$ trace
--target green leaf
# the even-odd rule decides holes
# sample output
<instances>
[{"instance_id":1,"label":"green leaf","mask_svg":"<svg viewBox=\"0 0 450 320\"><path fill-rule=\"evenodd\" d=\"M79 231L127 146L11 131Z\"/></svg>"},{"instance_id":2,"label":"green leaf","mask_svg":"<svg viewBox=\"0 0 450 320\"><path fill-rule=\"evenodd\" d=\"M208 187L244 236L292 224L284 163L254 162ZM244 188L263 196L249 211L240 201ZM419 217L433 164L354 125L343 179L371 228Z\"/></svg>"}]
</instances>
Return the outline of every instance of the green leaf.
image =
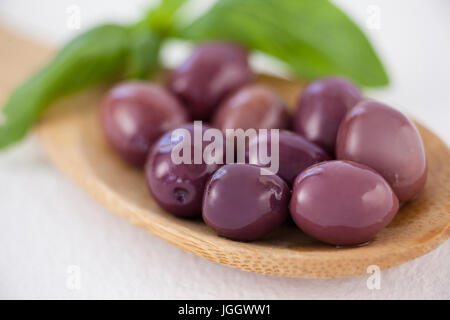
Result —
<instances>
[{"instance_id":1,"label":"green leaf","mask_svg":"<svg viewBox=\"0 0 450 320\"><path fill-rule=\"evenodd\" d=\"M177 31L179 35L185 38L200 41L215 39L225 39L239 42L252 49L256 49L278 58L288 64L298 76L308 79L334 74L346 76L361 85L366 86L380 86L388 84L388 77L372 46L363 33L344 13L328 1L318 0L220 0L204 15L186 27Z\"/></svg>"},{"instance_id":2,"label":"green leaf","mask_svg":"<svg viewBox=\"0 0 450 320\"><path fill-rule=\"evenodd\" d=\"M162 38L150 29L140 26L130 31L130 48L125 77L132 78L145 79L159 67L159 54Z\"/></svg>"},{"instance_id":3,"label":"green leaf","mask_svg":"<svg viewBox=\"0 0 450 320\"><path fill-rule=\"evenodd\" d=\"M23 138L45 108L55 99L61 96L123 73L129 78L145 78L158 67L158 59L159 51L163 38L172 30L176 13L186 0L162 0L159 6L151 9L144 19L130 27L108 24L94 28L82 34L67 44L50 63L13 91L2 111L3 121L0 125L0 148L3 148Z\"/></svg>"},{"instance_id":4,"label":"green leaf","mask_svg":"<svg viewBox=\"0 0 450 320\"><path fill-rule=\"evenodd\" d=\"M83 34L76 38L63 48L49 64L15 90L10 97L2 111L5 119L4 123L0 127L0 149L21 139L37 119L40 114L51 101L60 96L79 89L119 73L122 69L127 56L128 48L128 29L115 25L102 25Z\"/></svg>"},{"instance_id":5,"label":"green leaf","mask_svg":"<svg viewBox=\"0 0 450 320\"><path fill-rule=\"evenodd\" d=\"M151 9L144 20L147 25L153 30L159 33L160 35L167 36L171 33L176 21L178 11L188 0L161 0L159 5L155 8Z\"/></svg>"}]
</instances>

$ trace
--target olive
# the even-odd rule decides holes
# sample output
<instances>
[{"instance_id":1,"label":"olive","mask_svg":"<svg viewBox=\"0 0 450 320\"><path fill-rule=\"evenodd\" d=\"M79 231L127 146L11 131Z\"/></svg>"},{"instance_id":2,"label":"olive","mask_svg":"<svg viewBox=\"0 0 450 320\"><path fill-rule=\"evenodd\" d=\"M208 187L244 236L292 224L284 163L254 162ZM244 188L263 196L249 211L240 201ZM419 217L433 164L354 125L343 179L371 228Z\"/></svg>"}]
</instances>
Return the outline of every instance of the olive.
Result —
<instances>
[{"instance_id":1,"label":"olive","mask_svg":"<svg viewBox=\"0 0 450 320\"><path fill-rule=\"evenodd\" d=\"M148 187L156 202L164 209L176 216L183 217L193 217L201 215L202 198L207 179L222 165L213 161L206 161L202 154L209 142L203 142L199 145L194 143L194 124L186 124L163 135L154 146L151 151L145 168L145 173ZM186 157L187 161L174 162L173 158L173 152L183 156L185 151L173 149L177 146L181 147L185 141L190 141L188 147L190 151L190 155ZM200 131L202 135L210 127L203 125ZM195 159L195 152L199 152L201 157L198 162ZM185 129L181 132L179 129Z\"/></svg>"},{"instance_id":2,"label":"olive","mask_svg":"<svg viewBox=\"0 0 450 320\"><path fill-rule=\"evenodd\" d=\"M288 206L290 191L286 183L276 175L271 175L267 169L245 164L229 164L223 166L214 173L207 184L203 201L203 220L220 235L231 239L247 241L259 239L273 230L285 221L288 215Z\"/></svg>"},{"instance_id":3,"label":"olive","mask_svg":"<svg viewBox=\"0 0 450 320\"><path fill-rule=\"evenodd\" d=\"M284 129L288 127L289 123L289 117L284 103L281 98L266 86L258 85L247 85L238 90L225 100L219 107L213 118L212 126L220 129L225 133L226 129L241 129L246 130L251 128L256 129Z\"/></svg>"},{"instance_id":4,"label":"olive","mask_svg":"<svg viewBox=\"0 0 450 320\"><path fill-rule=\"evenodd\" d=\"M414 124L402 113L388 106L373 100L366 100L360 102L347 114L340 127L337 140L336 149L337 158L355 161L366 165L376 170L386 179L393 189L400 201L403 202L414 199L424 187L427 175L427 166L423 143L420 135Z\"/></svg>"},{"instance_id":5,"label":"olive","mask_svg":"<svg viewBox=\"0 0 450 320\"><path fill-rule=\"evenodd\" d=\"M276 156L278 159L278 172L275 172L291 186L294 181L295 177L301 172L312 165L324 161L331 159L321 148L310 142L300 135L287 131L280 131L278 135L278 147L274 144L273 136L270 132L265 135L259 135L249 140L248 155L248 161L249 163L272 168ZM262 150L267 150L267 155L271 156L264 160L265 153L261 158L261 145L264 145ZM275 149L279 152L272 152L272 143ZM270 163L267 161L270 157Z\"/></svg>"},{"instance_id":6,"label":"olive","mask_svg":"<svg viewBox=\"0 0 450 320\"><path fill-rule=\"evenodd\" d=\"M295 180L290 205L291 216L299 228L309 235L323 242L340 246L351 246L365 243L370 240L393 219L398 210L399 204L398 199L387 182L374 170L362 164L349 161L334 160L314 165L301 173Z\"/></svg>"},{"instance_id":7,"label":"olive","mask_svg":"<svg viewBox=\"0 0 450 320\"><path fill-rule=\"evenodd\" d=\"M184 103L195 120L208 120L212 115L214 110L224 97L251 80L252 75L248 62L248 54L244 49L236 44L223 42L210 42L202 45L195 49L192 55L178 68L173 73L169 79L168 85L171 91Z\"/></svg>"},{"instance_id":8,"label":"olive","mask_svg":"<svg viewBox=\"0 0 450 320\"><path fill-rule=\"evenodd\" d=\"M308 85L303 92L298 102L298 107L294 115L293 126L295 131L310 141L322 147L329 155L334 156L336 137L339 126L347 111L351 109L362 97L360 90L353 84L344 78L338 77L327 77L315 81Z\"/></svg>"},{"instance_id":9,"label":"olive","mask_svg":"<svg viewBox=\"0 0 450 320\"><path fill-rule=\"evenodd\" d=\"M182 106L171 93L158 85L142 82L133 81L121 83L112 88L106 95L101 104L101 110L100 114L102 127L109 143L123 158L132 164L140 166L144 164L151 146L163 133L180 125L188 121L188 114Z\"/></svg>"}]
</instances>

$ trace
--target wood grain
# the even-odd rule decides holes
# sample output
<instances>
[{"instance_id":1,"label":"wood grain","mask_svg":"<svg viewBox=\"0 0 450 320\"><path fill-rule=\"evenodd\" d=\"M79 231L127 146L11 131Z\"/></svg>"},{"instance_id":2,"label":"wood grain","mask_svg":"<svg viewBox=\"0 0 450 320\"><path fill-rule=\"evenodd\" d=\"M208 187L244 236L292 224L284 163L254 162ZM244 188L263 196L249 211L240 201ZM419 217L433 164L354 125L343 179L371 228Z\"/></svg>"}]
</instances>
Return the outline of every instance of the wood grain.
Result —
<instances>
[{"instance_id":1,"label":"wood grain","mask_svg":"<svg viewBox=\"0 0 450 320\"><path fill-rule=\"evenodd\" d=\"M98 123L98 104L108 86L99 86L56 102L39 123L37 132L43 147L56 165L95 199L126 220L185 250L219 263L257 273L289 277L332 278L365 274L368 266L377 265L383 270L425 254L449 238L450 232L450 150L438 137L416 122L425 143L429 172L427 184L419 198L403 207L389 226L380 232L369 245L353 248L337 248L323 244L308 237L291 224L286 224L262 240L249 243L231 241L218 236L200 220L184 220L173 217L159 208L149 195L142 172L127 165L107 145ZM259 76L257 81L269 85L281 94L290 106L301 91L302 84L268 76ZM40 46L15 37L22 50L39 50ZM1 68L9 58L9 63L20 64L19 58L12 52L11 56L2 55ZM0 39L4 35L0 30Z\"/></svg>"}]
</instances>

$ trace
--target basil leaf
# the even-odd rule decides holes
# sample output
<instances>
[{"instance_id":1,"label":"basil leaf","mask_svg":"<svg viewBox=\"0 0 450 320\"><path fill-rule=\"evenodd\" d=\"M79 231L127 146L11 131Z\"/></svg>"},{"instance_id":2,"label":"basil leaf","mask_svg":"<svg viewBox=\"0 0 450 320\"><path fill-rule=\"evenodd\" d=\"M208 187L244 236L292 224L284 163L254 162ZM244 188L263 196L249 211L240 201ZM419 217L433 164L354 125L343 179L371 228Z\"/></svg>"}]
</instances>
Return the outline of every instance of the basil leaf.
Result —
<instances>
[{"instance_id":1,"label":"basil leaf","mask_svg":"<svg viewBox=\"0 0 450 320\"><path fill-rule=\"evenodd\" d=\"M226 39L239 42L250 48L262 51L280 59L288 64L296 74L307 79L333 74L343 75L364 86L379 86L388 84L388 77L373 48L361 30L340 10L328 1L319 0L222 0L216 3L207 13L183 29L178 30L179 35L186 38L201 41L213 39Z\"/></svg>"},{"instance_id":2,"label":"basil leaf","mask_svg":"<svg viewBox=\"0 0 450 320\"><path fill-rule=\"evenodd\" d=\"M159 67L159 54L162 38L150 29L140 26L132 30L130 36L130 46L125 77L130 78L134 78L145 79Z\"/></svg>"},{"instance_id":3,"label":"basil leaf","mask_svg":"<svg viewBox=\"0 0 450 320\"><path fill-rule=\"evenodd\" d=\"M124 62L127 56L128 44L128 29L117 25L101 25L77 37L62 49L49 64L15 90L9 98L3 110L4 122L0 127L0 148L4 147L21 139L27 132L47 105L55 98L117 74L122 70Z\"/></svg>"},{"instance_id":4,"label":"basil leaf","mask_svg":"<svg viewBox=\"0 0 450 320\"><path fill-rule=\"evenodd\" d=\"M180 8L188 1L186 0L162 0L159 5L155 8L150 10L147 16L144 20L147 25L153 30L157 32L161 35L167 36L170 35L175 24L175 20L177 17L177 13Z\"/></svg>"},{"instance_id":5,"label":"basil leaf","mask_svg":"<svg viewBox=\"0 0 450 320\"><path fill-rule=\"evenodd\" d=\"M129 65L126 72L126 77L131 78L147 78L149 74L157 69L159 60L159 53L161 45L164 39L171 34L179 8L188 0L161 0L158 6L150 9L143 19L134 26L131 31L131 44L129 60Z\"/></svg>"},{"instance_id":6,"label":"basil leaf","mask_svg":"<svg viewBox=\"0 0 450 320\"><path fill-rule=\"evenodd\" d=\"M126 78L145 78L158 67L158 55L163 38L171 31L177 11L186 0L162 0L159 6L151 9L145 18L132 27L126 27L109 24L96 27L74 39L63 48L50 63L12 92L2 111L2 123L0 123L0 148L7 146L23 138L48 104L58 97L114 76L125 73Z\"/></svg>"}]
</instances>

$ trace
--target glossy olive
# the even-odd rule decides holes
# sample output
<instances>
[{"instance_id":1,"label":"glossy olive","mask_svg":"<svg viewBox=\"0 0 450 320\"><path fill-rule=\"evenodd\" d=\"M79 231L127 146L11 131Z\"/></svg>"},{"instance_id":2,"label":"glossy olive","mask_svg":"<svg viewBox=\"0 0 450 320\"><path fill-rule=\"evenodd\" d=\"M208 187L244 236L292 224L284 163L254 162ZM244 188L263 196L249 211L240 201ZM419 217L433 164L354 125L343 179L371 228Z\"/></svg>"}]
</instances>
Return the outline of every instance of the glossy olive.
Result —
<instances>
[{"instance_id":1,"label":"glossy olive","mask_svg":"<svg viewBox=\"0 0 450 320\"><path fill-rule=\"evenodd\" d=\"M302 135L310 141L320 146L329 154L333 157L338 128L347 111L351 109L362 97L360 90L353 84L344 78L336 77L327 77L315 81L308 85L302 93L298 102L298 107L295 113L293 121L294 131Z\"/></svg>"},{"instance_id":2,"label":"glossy olive","mask_svg":"<svg viewBox=\"0 0 450 320\"><path fill-rule=\"evenodd\" d=\"M252 76L248 61L248 54L243 48L233 43L219 42L213 42L204 44L195 49L192 55L178 68L174 72L170 77L168 85L170 89L187 107L194 120L208 120L212 115L214 111L223 98L246 83L249 82Z\"/></svg>"},{"instance_id":3,"label":"glossy olive","mask_svg":"<svg viewBox=\"0 0 450 320\"><path fill-rule=\"evenodd\" d=\"M145 173L149 189L155 200L161 207L173 214L180 217L193 217L201 215L201 211L202 199L205 186L208 179L221 165L215 163L207 164L202 156L199 163L195 163L195 153L197 149L203 157L204 149L208 143L204 142L199 146L191 142L190 153L190 163L182 163L176 164L172 159L172 152L180 152L173 149L185 139L190 138L192 142L194 138L194 128L193 124L186 124L179 128L186 129L189 133L189 137L182 134L175 134L174 130L170 131L162 136L154 146L149 156L145 169ZM210 127L203 125L203 133Z\"/></svg>"},{"instance_id":4,"label":"glossy olive","mask_svg":"<svg viewBox=\"0 0 450 320\"><path fill-rule=\"evenodd\" d=\"M247 85L238 90L223 102L219 107L213 118L212 126L220 129L225 133L225 129L241 129L246 130L250 128L257 129L284 129L288 127L289 123L289 117L284 103L281 98L268 87L260 85Z\"/></svg>"},{"instance_id":5,"label":"glossy olive","mask_svg":"<svg viewBox=\"0 0 450 320\"><path fill-rule=\"evenodd\" d=\"M323 161L330 160L330 158L321 148L310 142L300 135L287 131L280 131L278 138L278 175L291 185L298 174L310 166ZM264 163L263 159L258 155L262 147L267 149L267 153L274 162L275 152L272 153L272 143L274 146L274 152L277 148L272 138L273 136L270 132L266 135L261 135L250 139L248 149L248 159L249 163L267 167L270 167L270 163Z\"/></svg>"},{"instance_id":6,"label":"glossy olive","mask_svg":"<svg viewBox=\"0 0 450 320\"><path fill-rule=\"evenodd\" d=\"M370 240L393 219L398 210L399 202L388 183L374 170L364 165L349 161L329 161L314 165L301 173L295 180L290 206L291 216L298 227L311 236L319 240L333 245L350 246L364 243Z\"/></svg>"},{"instance_id":7,"label":"glossy olive","mask_svg":"<svg viewBox=\"0 0 450 320\"><path fill-rule=\"evenodd\" d=\"M267 169L245 164L230 164L222 167L214 173L207 185L203 201L203 220L219 234L231 239L248 241L259 239L273 230L283 222L288 217L288 206L290 191L286 183L276 175L261 175L260 170L266 171Z\"/></svg>"},{"instance_id":8,"label":"glossy olive","mask_svg":"<svg viewBox=\"0 0 450 320\"><path fill-rule=\"evenodd\" d=\"M408 118L398 111L381 103L371 100L366 100L357 104L344 119L339 130L336 149L338 159L352 160L369 166L381 174L390 184L400 201L403 202L414 199L423 188L426 182L427 172L426 158L422 139L416 127Z\"/></svg>"},{"instance_id":9,"label":"glossy olive","mask_svg":"<svg viewBox=\"0 0 450 320\"><path fill-rule=\"evenodd\" d=\"M100 115L102 127L111 146L125 159L129 162L135 165L144 165L148 152L151 146L163 133L180 125L188 121L188 114L179 102L175 99L171 93L158 85L134 81L132 82L125 82L117 85L108 92L102 102Z\"/></svg>"}]
</instances>

